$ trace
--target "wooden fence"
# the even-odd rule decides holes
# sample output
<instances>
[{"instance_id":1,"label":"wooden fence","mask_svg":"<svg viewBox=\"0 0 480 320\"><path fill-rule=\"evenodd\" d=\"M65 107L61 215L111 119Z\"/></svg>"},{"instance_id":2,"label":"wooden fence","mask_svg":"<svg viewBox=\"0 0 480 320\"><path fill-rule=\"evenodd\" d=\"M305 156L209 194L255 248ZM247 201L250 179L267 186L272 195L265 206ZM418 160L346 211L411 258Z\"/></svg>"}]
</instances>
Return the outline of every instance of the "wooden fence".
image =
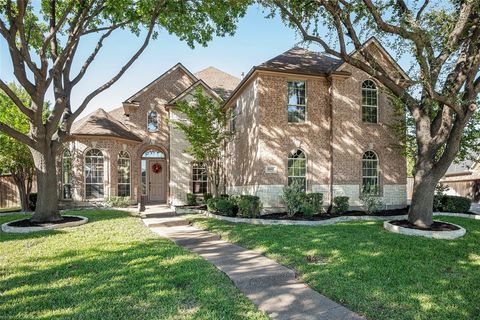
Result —
<instances>
[{"instance_id":1,"label":"wooden fence","mask_svg":"<svg viewBox=\"0 0 480 320\"><path fill-rule=\"evenodd\" d=\"M20 202L19 197L18 190L16 186L13 181L12 175L0 175L0 209L16 207L20 207Z\"/></svg>"}]
</instances>

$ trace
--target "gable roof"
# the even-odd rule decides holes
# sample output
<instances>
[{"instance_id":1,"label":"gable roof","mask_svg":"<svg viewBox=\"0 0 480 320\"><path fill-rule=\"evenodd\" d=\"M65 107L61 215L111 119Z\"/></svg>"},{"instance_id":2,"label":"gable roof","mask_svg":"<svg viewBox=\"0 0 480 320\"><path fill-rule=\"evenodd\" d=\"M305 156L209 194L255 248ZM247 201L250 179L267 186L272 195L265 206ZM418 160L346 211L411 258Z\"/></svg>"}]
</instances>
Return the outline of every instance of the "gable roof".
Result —
<instances>
[{"instance_id":1,"label":"gable roof","mask_svg":"<svg viewBox=\"0 0 480 320\"><path fill-rule=\"evenodd\" d=\"M480 162L480 154L479 152L475 152L467 157L466 159L459 163L452 163L445 174L446 176L459 175L472 172Z\"/></svg>"},{"instance_id":2,"label":"gable roof","mask_svg":"<svg viewBox=\"0 0 480 320\"><path fill-rule=\"evenodd\" d=\"M209 86L202 80L198 80L174 98L169 101L167 105L172 105L176 102L182 99L193 90L197 87L201 86L209 93L214 97L220 101L222 101L222 98Z\"/></svg>"},{"instance_id":3,"label":"gable roof","mask_svg":"<svg viewBox=\"0 0 480 320\"><path fill-rule=\"evenodd\" d=\"M241 81L240 79L232 75L225 72L214 67L211 66L194 74L197 78L204 81L214 91L223 99L228 98Z\"/></svg>"},{"instance_id":4,"label":"gable roof","mask_svg":"<svg viewBox=\"0 0 480 320\"><path fill-rule=\"evenodd\" d=\"M364 43L360 49L361 50L363 50L372 44L376 46L380 51L387 59L400 74L405 80L411 80L411 79L392 56L390 54L381 44L376 37L372 36ZM343 62L336 70L341 71L347 64L347 62ZM355 50L348 55L352 56L359 53L359 50Z\"/></svg>"},{"instance_id":5,"label":"gable roof","mask_svg":"<svg viewBox=\"0 0 480 320\"><path fill-rule=\"evenodd\" d=\"M134 94L124 101L124 103L131 103L135 101L141 94L145 92L175 70L180 69L184 71L194 82L198 80L190 71L179 62L151 82L146 86L138 91Z\"/></svg>"},{"instance_id":6,"label":"gable roof","mask_svg":"<svg viewBox=\"0 0 480 320\"><path fill-rule=\"evenodd\" d=\"M342 60L323 53L315 52L299 47L295 47L257 66L256 69L288 72L314 75L327 74L337 69L343 62Z\"/></svg>"},{"instance_id":7,"label":"gable roof","mask_svg":"<svg viewBox=\"0 0 480 320\"><path fill-rule=\"evenodd\" d=\"M86 136L106 136L123 139L142 142L142 139L133 133L122 123L104 110L103 109L99 109L82 119L74 123L71 132L73 135Z\"/></svg>"}]
</instances>

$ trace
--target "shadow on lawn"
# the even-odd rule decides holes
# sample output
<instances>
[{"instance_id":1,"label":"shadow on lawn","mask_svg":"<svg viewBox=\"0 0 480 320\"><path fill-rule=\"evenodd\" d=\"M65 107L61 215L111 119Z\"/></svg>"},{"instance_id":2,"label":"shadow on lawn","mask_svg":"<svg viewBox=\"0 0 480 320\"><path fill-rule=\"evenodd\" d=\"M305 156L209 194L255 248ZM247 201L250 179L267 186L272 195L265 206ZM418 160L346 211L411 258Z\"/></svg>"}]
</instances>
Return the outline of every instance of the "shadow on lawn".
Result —
<instances>
[{"instance_id":1,"label":"shadow on lawn","mask_svg":"<svg viewBox=\"0 0 480 320\"><path fill-rule=\"evenodd\" d=\"M87 250L70 250L54 256L36 258L23 264L13 276L7 277L0 281L3 293L0 297L0 310L7 319L19 318L52 319L62 318L101 319L135 319L196 317L214 319L242 319L244 314L249 311L245 303L238 303L239 297L225 277L200 258L180 249L165 239L152 239L139 243L119 243L111 249L102 249L101 244L98 248Z\"/></svg>"},{"instance_id":2,"label":"shadow on lawn","mask_svg":"<svg viewBox=\"0 0 480 320\"><path fill-rule=\"evenodd\" d=\"M231 224L214 220L198 219L202 225L241 245L261 251L281 263L295 269L308 284L318 291L356 311L375 319L480 319L480 233L480 223L476 221L443 217L440 219L463 225L467 230L467 235L454 241L438 240L393 234L383 229L381 222L356 222L314 227L284 226L259 226L243 224Z\"/></svg>"}]
</instances>

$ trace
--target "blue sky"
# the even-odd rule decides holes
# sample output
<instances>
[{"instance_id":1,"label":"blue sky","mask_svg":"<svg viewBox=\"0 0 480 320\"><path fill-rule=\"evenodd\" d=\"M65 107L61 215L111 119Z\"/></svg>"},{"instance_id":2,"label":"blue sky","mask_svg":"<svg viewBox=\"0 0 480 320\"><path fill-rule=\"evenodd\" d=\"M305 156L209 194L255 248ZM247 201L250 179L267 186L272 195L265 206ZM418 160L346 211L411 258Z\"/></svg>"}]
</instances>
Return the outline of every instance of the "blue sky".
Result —
<instances>
[{"instance_id":1,"label":"blue sky","mask_svg":"<svg viewBox=\"0 0 480 320\"><path fill-rule=\"evenodd\" d=\"M107 110L120 106L123 101L174 65L179 62L183 63L191 72L196 72L209 66L214 66L239 78L242 72L247 73L251 67L269 59L291 48L301 40L294 30L287 28L279 18L265 19L266 13L259 8L255 6L249 8L246 16L240 20L236 33L233 37L215 38L205 47L197 47L193 50L184 42L165 32L161 32L158 38L152 42L142 55L117 83L91 101L84 114L89 113L98 108L103 108ZM138 48L143 38L138 38L127 31L119 31L111 36L105 43L101 53L92 65L83 80L75 88L72 97L72 107L80 104L84 97L98 86L110 79ZM0 53L0 77L5 81L14 81L10 58L5 43L2 37ZM97 37L91 37L82 42L77 53L76 71L94 47ZM310 49L317 50L321 48L311 45ZM53 94L49 94L46 99L51 99Z\"/></svg>"}]
</instances>

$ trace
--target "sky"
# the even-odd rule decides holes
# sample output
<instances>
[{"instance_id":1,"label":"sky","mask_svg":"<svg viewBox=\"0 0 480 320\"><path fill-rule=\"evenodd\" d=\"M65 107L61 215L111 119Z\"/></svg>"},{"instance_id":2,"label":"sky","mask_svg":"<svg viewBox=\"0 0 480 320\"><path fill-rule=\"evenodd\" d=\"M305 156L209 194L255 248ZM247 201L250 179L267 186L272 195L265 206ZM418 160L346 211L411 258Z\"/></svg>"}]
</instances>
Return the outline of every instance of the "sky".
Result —
<instances>
[{"instance_id":1,"label":"sky","mask_svg":"<svg viewBox=\"0 0 480 320\"><path fill-rule=\"evenodd\" d=\"M217 36L205 47L198 46L192 49L184 42L162 30L156 40L152 41L148 47L123 76L115 84L92 100L82 115L85 115L99 108L103 108L107 111L120 106L122 102L174 65L179 62L194 73L210 66L215 67L240 78L242 73L246 73L253 67L293 47L301 41L300 37L293 29L287 28L278 17L271 19L265 18L267 13L257 6L253 6L248 9L246 16L240 19L235 35L222 38ZM140 46L143 39L123 30L112 34L106 41L99 55L92 64L82 81L74 88L71 99L73 109L80 104L89 93L115 75L121 67ZM9 82L15 80L12 65L6 44L1 37L0 42L0 79ZM97 37L92 36L82 41L79 47L73 70L73 74L78 71L82 63L94 48ZM310 45L310 49L320 51L320 46ZM51 91L47 96L48 101L52 99L53 95Z\"/></svg>"}]
</instances>

